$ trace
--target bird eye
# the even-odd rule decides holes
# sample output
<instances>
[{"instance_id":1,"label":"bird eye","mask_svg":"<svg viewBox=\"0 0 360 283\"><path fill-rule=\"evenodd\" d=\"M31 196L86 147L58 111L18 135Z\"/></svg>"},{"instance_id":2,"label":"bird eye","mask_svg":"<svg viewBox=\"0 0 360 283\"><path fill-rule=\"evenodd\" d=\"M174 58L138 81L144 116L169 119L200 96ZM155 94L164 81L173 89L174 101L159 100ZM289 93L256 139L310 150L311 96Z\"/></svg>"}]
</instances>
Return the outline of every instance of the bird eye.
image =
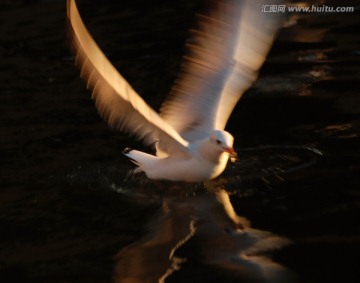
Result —
<instances>
[{"instance_id":1,"label":"bird eye","mask_svg":"<svg viewBox=\"0 0 360 283\"><path fill-rule=\"evenodd\" d=\"M221 141L217 139L216 142L219 146L221 143Z\"/></svg>"}]
</instances>

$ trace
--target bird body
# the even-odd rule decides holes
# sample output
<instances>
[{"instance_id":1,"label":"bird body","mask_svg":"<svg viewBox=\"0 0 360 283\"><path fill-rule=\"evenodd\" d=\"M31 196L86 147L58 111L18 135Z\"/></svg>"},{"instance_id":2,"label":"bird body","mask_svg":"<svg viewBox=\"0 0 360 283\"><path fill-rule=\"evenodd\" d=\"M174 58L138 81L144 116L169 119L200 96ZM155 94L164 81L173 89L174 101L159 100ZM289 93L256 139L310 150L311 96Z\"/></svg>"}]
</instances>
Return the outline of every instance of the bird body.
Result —
<instances>
[{"instance_id":1,"label":"bird body","mask_svg":"<svg viewBox=\"0 0 360 283\"><path fill-rule=\"evenodd\" d=\"M189 154L185 155L178 155L156 156L139 151L126 148L123 153L139 166L135 171L136 172L144 171L148 178L158 180L182 181L189 182L197 182L215 178L223 172L227 164L230 155L234 155L235 153L232 147L233 141L233 137L228 133L224 131L214 131L212 138L206 138L188 145ZM220 136L225 140L226 144L220 141ZM218 134L217 139L215 134Z\"/></svg>"},{"instance_id":2,"label":"bird body","mask_svg":"<svg viewBox=\"0 0 360 283\"><path fill-rule=\"evenodd\" d=\"M222 153L217 163L214 163L201 157L199 158L196 154L191 158L165 157L159 157L136 150L132 150L128 154L124 154L132 159L139 166L136 170L136 172L143 171L149 179L160 180L195 182L203 181L217 177L224 171L228 160L228 153Z\"/></svg>"},{"instance_id":3,"label":"bird body","mask_svg":"<svg viewBox=\"0 0 360 283\"><path fill-rule=\"evenodd\" d=\"M214 4L206 15L198 15L198 27L192 31L192 38L179 73L168 98L164 102L159 113L150 108L108 60L86 28L81 18L74 0L67 0L67 11L72 47L76 55L76 63L81 69L81 75L87 82L87 87L92 90L95 103L99 113L109 125L121 131L130 132L147 145L156 146L156 155L128 149L123 152L139 167L134 172L144 172L149 179L194 182L216 178L223 172L230 157L234 157L233 143L234 139L232 135L224 130L230 115L236 104L243 94L257 78L258 71L264 61L272 43L280 21L277 13L262 13L262 5L279 4L282 0L220 0L208 1Z\"/></svg>"}]
</instances>

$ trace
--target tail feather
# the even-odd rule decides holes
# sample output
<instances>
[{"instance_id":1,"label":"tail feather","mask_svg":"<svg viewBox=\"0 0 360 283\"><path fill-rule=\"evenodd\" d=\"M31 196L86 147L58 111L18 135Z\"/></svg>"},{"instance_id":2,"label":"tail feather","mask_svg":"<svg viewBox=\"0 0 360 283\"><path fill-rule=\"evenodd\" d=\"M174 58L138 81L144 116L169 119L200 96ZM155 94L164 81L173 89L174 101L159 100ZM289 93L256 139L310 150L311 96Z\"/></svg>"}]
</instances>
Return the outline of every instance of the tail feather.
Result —
<instances>
[{"instance_id":1,"label":"tail feather","mask_svg":"<svg viewBox=\"0 0 360 283\"><path fill-rule=\"evenodd\" d=\"M125 148L122 153L126 156L135 164L140 167L141 165L134 157L133 159L131 152L134 150L130 148ZM138 167L137 169L139 169Z\"/></svg>"},{"instance_id":2,"label":"tail feather","mask_svg":"<svg viewBox=\"0 0 360 283\"><path fill-rule=\"evenodd\" d=\"M158 157L139 151L128 148L123 149L123 154L129 158L132 162L138 166L138 168L136 168L134 172L137 173L142 172L140 171L145 171L145 168L151 168L158 159Z\"/></svg>"}]
</instances>

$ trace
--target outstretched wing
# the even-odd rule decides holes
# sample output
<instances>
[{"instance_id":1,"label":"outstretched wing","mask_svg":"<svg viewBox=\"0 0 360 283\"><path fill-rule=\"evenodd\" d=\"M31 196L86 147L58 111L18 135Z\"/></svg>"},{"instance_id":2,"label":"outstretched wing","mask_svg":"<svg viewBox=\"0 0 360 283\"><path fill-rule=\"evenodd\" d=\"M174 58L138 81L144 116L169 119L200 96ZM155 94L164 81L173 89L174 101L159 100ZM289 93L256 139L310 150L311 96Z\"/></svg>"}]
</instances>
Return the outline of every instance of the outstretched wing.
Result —
<instances>
[{"instance_id":1,"label":"outstretched wing","mask_svg":"<svg viewBox=\"0 0 360 283\"><path fill-rule=\"evenodd\" d=\"M107 121L109 125L118 129L118 130L130 132L149 145L159 141L162 150L172 154L183 153L188 154L188 142L183 139L172 126L166 122L152 109L143 100L117 71L105 56L87 30L79 14L76 4L74 0L67 0L67 13L70 30L72 45L76 54L76 63L81 69L81 77L87 81L87 85L93 92L92 96L95 101L97 109L102 117Z\"/></svg>"},{"instance_id":2,"label":"outstretched wing","mask_svg":"<svg viewBox=\"0 0 360 283\"><path fill-rule=\"evenodd\" d=\"M164 102L160 112L162 117L168 122L184 137L192 141L201 138L213 129L224 129L231 112L242 95L252 84L256 80L259 69L263 63L271 46L280 22L280 13L268 12L270 5L279 5L282 0L213 0L214 4L207 14L198 16L198 28L192 31L192 40L188 45L188 51L186 55L178 77L174 84L168 100Z\"/></svg>"}]
</instances>

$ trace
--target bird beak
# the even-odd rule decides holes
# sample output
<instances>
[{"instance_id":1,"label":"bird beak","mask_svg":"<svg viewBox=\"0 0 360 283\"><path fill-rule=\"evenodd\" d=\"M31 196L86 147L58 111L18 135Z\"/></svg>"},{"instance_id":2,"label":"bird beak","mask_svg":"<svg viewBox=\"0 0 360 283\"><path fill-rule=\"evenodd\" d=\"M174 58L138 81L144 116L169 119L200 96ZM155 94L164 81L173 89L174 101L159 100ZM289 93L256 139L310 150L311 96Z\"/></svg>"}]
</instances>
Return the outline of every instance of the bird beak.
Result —
<instances>
[{"instance_id":1,"label":"bird beak","mask_svg":"<svg viewBox=\"0 0 360 283\"><path fill-rule=\"evenodd\" d=\"M236 154L236 153L233 148L224 148L224 151L230 154L231 155Z\"/></svg>"},{"instance_id":2,"label":"bird beak","mask_svg":"<svg viewBox=\"0 0 360 283\"><path fill-rule=\"evenodd\" d=\"M233 148L226 148L225 147L224 152L226 152L230 154L230 160L233 164L237 159L237 154L234 150Z\"/></svg>"}]
</instances>

